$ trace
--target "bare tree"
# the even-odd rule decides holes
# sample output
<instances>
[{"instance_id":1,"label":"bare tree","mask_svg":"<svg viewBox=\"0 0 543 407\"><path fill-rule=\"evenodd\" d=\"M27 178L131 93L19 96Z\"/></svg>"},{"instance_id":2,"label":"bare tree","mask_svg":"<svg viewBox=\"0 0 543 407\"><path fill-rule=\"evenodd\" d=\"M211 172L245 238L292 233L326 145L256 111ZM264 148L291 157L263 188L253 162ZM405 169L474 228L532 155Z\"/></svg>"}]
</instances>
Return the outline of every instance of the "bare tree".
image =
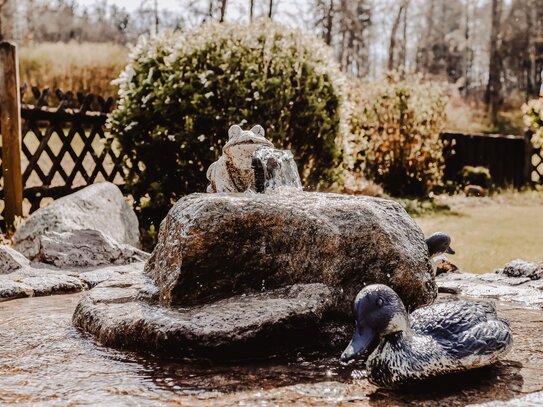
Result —
<instances>
[{"instance_id":1,"label":"bare tree","mask_svg":"<svg viewBox=\"0 0 543 407\"><path fill-rule=\"evenodd\" d=\"M268 18L272 19L273 11L273 0L269 0L268 5Z\"/></svg>"},{"instance_id":2,"label":"bare tree","mask_svg":"<svg viewBox=\"0 0 543 407\"><path fill-rule=\"evenodd\" d=\"M488 81L485 96L485 100L489 107L491 116L492 123L496 126L498 109L500 101L502 64L500 53L500 37L502 6L502 0L492 0L491 23L490 48L490 54L488 72Z\"/></svg>"},{"instance_id":3,"label":"bare tree","mask_svg":"<svg viewBox=\"0 0 543 407\"><path fill-rule=\"evenodd\" d=\"M221 23L224 22L225 14L226 14L227 0L221 0L220 14L220 18L219 20Z\"/></svg>"},{"instance_id":4,"label":"bare tree","mask_svg":"<svg viewBox=\"0 0 543 407\"><path fill-rule=\"evenodd\" d=\"M251 22L253 21L254 13L254 0L250 0L249 13L249 18Z\"/></svg>"},{"instance_id":5,"label":"bare tree","mask_svg":"<svg viewBox=\"0 0 543 407\"><path fill-rule=\"evenodd\" d=\"M392 70L396 68L397 64L395 61L397 34L399 28L402 21L402 18L407 11L409 0L402 0L392 26L389 46L388 53L388 62L387 66L388 70Z\"/></svg>"}]
</instances>

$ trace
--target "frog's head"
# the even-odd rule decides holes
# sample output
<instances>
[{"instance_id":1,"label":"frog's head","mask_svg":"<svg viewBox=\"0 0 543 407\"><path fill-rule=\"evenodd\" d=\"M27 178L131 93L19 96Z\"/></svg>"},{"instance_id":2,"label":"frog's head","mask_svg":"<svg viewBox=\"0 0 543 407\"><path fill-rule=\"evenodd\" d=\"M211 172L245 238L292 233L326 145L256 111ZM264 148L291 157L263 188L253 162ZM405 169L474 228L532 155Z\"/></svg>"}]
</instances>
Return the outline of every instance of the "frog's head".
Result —
<instances>
[{"instance_id":1,"label":"frog's head","mask_svg":"<svg viewBox=\"0 0 543 407\"><path fill-rule=\"evenodd\" d=\"M255 125L251 130L247 131L242 130L240 126L236 125L232 125L228 131L229 139L223 148L223 153L230 158L235 159L245 157L250 159L255 150L262 146L271 147L273 148L273 144L264 137L264 131L263 127L259 125Z\"/></svg>"}]
</instances>

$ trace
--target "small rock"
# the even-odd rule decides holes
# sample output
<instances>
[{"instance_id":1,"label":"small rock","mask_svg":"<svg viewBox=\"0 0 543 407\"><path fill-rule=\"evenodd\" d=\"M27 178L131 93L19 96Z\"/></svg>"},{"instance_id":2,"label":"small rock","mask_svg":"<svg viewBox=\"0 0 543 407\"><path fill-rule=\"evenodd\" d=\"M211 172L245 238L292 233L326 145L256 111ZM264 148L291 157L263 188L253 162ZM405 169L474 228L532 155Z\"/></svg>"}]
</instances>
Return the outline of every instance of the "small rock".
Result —
<instances>
[{"instance_id":1,"label":"small rock","mask_svg":"<svg viewBox=\"0 0 543 407\"><path fill-rule=\"evenodd\" d=\"M97 230L82 229L66 232L47 232L43 235L39 237L39 251L35 259L40 262L54 265L59 268L96 266L110 264L125 264L144 261L148 259L149 254L129 245L118 243L102 232Z\"/></svg>"},{"instance_id":2,"label":"small rock","mask_svg":"<svg viewBox=\"0 0 543 407\"><path fill-rule=\"evenodd\" d=\"M56 294L61 294L77 292L87 289L87 285L82 281L76 277L62 274L60 275L57 274L43 273L43 275L28 277L21 280L22 284L31 288L34 296L40 296Z\"/></svg>"},{"instance_id":3,"label":"small rock","mask_svg":"<svg viewBox=\"0 0 543 407\"><path fill-rule=\"evenodd\" d=\"M98 230L120 243L128 244L137 247L139 243L139 231L137 218L132 208L125 200L119 188L114 184L106 182L91 185L79 191L56 200L50 205L35 211L18 229L13 237L14 248L32 260L39 254L40 238L46 232L65 232L83 229Z\"/></svg>"},{"instance_id":4,"label":"small rock","mask_svg":"<svg viewBox=\"0 0 543 407\"><path fill-rule=\"evenodd\" d=\"M0 274L6 274L11 273L22 268L22 267L30 265L30 261L19 252L6 245L0 245Z\"/></svg>"},{"instance_id":5,"label":"small rock","mask_svg":"<svg viewBox=\"0 0 543 407\"><path fill-rule=\"evenodd\" d=\"M6 279L0 279L0 301L4 300L8 300L33 296L33 292L32 288L26 285L19 282Z\"/></svg>"},{"instance_id":6,"label":"small rock","mask_svg":"<svg viewBox=\"0 0 543 407\"><path fill-rule=\"evenodd\" d=\"M510 277L504 274L491 273L481 274L463 273L450 273L442 274L436 277L436 281L440 292L452 293L467 296L479 298L489 298L501 301L518 303L531 307L539 307L543 306L543 287L542 280L532 280L526 277Z\"/></svg>"},{"instance_id":7,"label":"small rock","mask_svg":"<svg viewBox=\"0 0 543 407\"><path fill-rule=\"evenodd\" d=\"M526 277L532 280L539 280L543 275L543 262L530 262L519 259L516 259L506 264L503 269L496 270L496 273L505 275L511 277Z\"/></svg>"},{"instance_id":8,"label":"small rock","mask_svg":"<svg viewBox=\"0 0 543 407\"><path fill-rule=\"evenodd\" d=\"M470 184L465 187L464 190L465 195L469 197L481 197L486 196L486 190L482 187L478 185L474 185Z\"/></svg>"},{"instance_id":9,"label":"small rock","mask_svg":"<svg viewBox=\"0 0 543 407\"><path fill-rule=\"evenodd\" d=\"M459 271L458 267L449 260L446 256L442 255L438 256L437 256L432 259L436 268L436 275L444 274L445 273L454 273Z\"/></svg>"}]
</instances>

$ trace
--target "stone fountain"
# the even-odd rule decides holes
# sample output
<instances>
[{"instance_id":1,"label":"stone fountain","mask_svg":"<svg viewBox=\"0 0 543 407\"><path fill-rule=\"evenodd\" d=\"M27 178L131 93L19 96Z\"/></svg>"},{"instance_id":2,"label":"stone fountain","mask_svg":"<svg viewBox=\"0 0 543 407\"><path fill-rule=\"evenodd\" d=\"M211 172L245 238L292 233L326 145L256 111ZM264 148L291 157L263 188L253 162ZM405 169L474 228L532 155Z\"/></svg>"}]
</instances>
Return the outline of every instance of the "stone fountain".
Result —
<instances>
[{"instance_id":1,"label":"stone fountain","mask_svg":"<svg viewBox=\"0 0 543 407\"><path fill-rule=\"evenodd\" d=\"M351 329L351 300L365 284L386 283L398 293L408 308L412 309L432 302L438 294L423 234L416 224L399 204L385 199L303 191L294 159L290 152L277 150L265 137L263 128L258 125L247 131L232 125L221 157L208 170L209 192L191 194L178 201L161 224L158 243L144 268L100 284L83 296L73 316L73 324L97 337L100 342L113 347L139 349L181 357L224 359L250 358L327 349L338 349L345 344Z\"/></svg>"}]
</instances>

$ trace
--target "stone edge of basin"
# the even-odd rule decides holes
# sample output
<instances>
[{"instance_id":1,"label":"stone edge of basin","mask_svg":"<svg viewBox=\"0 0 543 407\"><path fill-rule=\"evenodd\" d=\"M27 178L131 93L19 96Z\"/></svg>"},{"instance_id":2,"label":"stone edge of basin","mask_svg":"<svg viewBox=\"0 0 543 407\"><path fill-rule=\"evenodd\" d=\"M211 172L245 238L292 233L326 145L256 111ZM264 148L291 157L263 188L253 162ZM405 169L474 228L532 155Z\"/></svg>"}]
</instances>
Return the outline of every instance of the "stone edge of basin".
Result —
<instances>
[{"instance_id":1,"label":"stone edge of basin","mask_svg":"<svg viewBox=\"0 0 543 407\"><path fill-rule=\"evenodd\" d=\"M133 273L116 280L107 281L84 293L73 314L73 324L82 331L92 334L100 344L115 348L142 351L173 357L224 360L254 359L288 355L298 351L310 351L339 350L349 338L351 325L337 310L335 289L319 284L298 284L260 293L236 296L204 305L187 308L165 308L156 303L158 292L152 281L141 273Z\"/></svg>"}]
</instances>

